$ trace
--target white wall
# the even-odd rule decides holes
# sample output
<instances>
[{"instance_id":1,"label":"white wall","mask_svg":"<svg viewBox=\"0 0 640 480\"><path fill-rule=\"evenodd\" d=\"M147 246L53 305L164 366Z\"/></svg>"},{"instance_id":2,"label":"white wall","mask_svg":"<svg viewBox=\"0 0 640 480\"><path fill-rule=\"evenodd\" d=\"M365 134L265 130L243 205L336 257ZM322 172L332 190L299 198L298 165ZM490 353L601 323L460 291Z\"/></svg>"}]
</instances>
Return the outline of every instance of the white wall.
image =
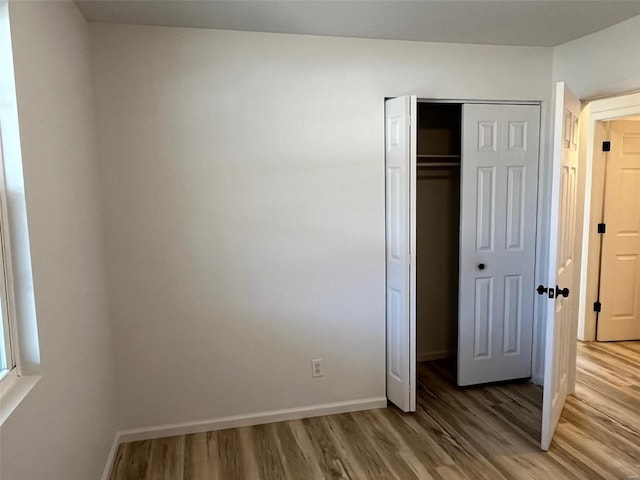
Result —
<instances>
[{"instance_id":1,"label":"white wall","mask_svg":"<svg viewBox=\"0 0 640 480\"><path fill-rule=\"evenodd\" d=\"M638 59L638 49L640 45L640 15L628 20L603 30L556 47L553 54L553 73L554 81L565 81L576 95L582 99L605 95L617 94L640 89L640 63Z\"/></svg>"},{"instance_id":2,"label":"white wall","mask_svg":"<svg viewBox=\"0 0 640 480\"><path fill-rule=\"evenodd\" d=\"M20 128L41 356L41 380L2 427L0 442L0 477L4 480L34 480L51 479L82 480L99 479L118 424L115 409L116 400L111 341L107 309L102 226L94 126L93 95L90 71L88 30L84 19L72 2L12 2L10 6Z\"/></svg>"},{"instance_id":3,"label":"white wall","mask_svg":"<svg viewBox=\"0 0 640 480\"><path fill-rule=\"evenodd\" d=\"M105 217L110 299L121 404L126 428L385 396L383 97L412 93L422 97L548 100L551 62L551 49L453 45L137 26L91 24L91 32ZM310 359L324 358L325 377L311 379Z\"/></svg>"}]
</instances>

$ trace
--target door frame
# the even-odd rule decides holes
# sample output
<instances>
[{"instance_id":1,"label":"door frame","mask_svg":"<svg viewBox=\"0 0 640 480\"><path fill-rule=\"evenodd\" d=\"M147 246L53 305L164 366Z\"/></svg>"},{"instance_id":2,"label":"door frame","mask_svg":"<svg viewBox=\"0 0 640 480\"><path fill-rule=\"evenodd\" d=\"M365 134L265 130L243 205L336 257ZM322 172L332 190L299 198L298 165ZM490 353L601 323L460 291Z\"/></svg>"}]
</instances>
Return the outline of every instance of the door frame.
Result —
<instances>
[{"instance_id":1,"label":"door frame","mask_svg":"<svg viewBox=\"0 0 640 480\"><path fill-rule=\"evenodd\" d=\"M585 172L579 180L579 186L583 191L583 196L578 192L583 202L578 203L584 205L583 215L579 217L582 223L581 227L582 235L575 238L580 244L575 247L580 248L579 283L578 318L578 340L585 341L596 341L596 315L593 311L594 293L593 283L599 274L599 263L593 261L595 253L600 251L600 243L594 241L592 229L593 223L592 213L594 208L592 198L595 192L594 181L594 162L598 161L600 152L599 146L604 139L598 122L603 122L640 116L640 93L631 93L587 102L583 109L582 118L581 138L586 138L579 144L579 171Z\"/></svg>"}]
</instances>

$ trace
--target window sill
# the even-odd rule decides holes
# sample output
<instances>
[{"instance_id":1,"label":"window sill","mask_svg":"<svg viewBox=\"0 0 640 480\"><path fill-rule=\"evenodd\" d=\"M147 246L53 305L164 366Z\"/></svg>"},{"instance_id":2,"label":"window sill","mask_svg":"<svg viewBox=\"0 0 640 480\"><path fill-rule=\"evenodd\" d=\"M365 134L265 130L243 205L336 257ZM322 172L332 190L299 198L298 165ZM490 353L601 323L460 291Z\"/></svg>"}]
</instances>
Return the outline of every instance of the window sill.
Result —
<instances>
[{"instance_id":1,"label":"window sill","mask_svg":"<svg viewBox=\"0 0 640 480\"><path fill-rule=\"evenodd\" d=\"M0 426L5 422L38 382L41 376L18 376L15 368L5 376L0 383Z\"/></svg>"}]
</instances>

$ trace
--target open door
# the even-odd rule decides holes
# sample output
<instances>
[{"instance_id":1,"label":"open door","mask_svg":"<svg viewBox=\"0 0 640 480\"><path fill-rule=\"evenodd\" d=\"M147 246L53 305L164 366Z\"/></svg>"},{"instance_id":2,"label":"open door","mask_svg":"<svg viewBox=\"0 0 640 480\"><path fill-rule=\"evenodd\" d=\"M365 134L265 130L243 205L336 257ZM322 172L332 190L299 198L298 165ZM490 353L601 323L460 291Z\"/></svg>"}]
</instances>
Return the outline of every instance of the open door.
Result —
<instances>
[{"instance_id":1,"label":"open door","mask_svg":"<svg viewBox=\"0 0 640 480\"><path fill-rule=\"evenodd\" d=\"M538 286L538 293L547 297L544 384L541 446L542 450L548 450L565 403L567 395L573 392L575 377L571 371L576 366L569 360L575 353L577 338L574 303L569 295L573 282L575 258L575 243L576 197L578 174L578 124L581 107L580 101L572 93L563 82L558 82L556 89L556 105L554 127L554 142L552 168L551 217L549 235L549 284Z\"/></svg>"},{"instance_id":2,"label":"open door","mask_svg":"<svg viewBox=\"0 0 640 480\"><path fill-rule=\"evenodd\" d=\"M405 412L416 410L416 264L415 260L416 230L416 136L417 99L413 95L386 100L385 105L385 168L386 198L385 202L386 224L386 368L387 398Z\"/></svg>"},{"instance_id":3,"label":"open door","mask_svg":"<svg viewBox=\"0 0 640 480\"><path fill-rule=\"evenodd\" d=\"M607 228L602 238L601 265L599 300L602 306L597 321L597 341L640 340L640 215L640 129L640 121L618 120L609 123L610 151L607 155L603 221Z\"/></svg>"}]
</instances>

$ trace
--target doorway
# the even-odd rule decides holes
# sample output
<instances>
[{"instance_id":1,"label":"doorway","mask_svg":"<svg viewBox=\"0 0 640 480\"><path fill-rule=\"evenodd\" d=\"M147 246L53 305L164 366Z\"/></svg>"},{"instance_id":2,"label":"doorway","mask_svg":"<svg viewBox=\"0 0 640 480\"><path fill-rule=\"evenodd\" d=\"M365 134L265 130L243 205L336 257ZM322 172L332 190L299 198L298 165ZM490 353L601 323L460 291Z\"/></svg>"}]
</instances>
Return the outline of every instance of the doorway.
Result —
<instances>
[{"instance_id":1,"label":"doorway","mask_svg":"<svg viewBox=\"0 0 640 480\"><path fill-rule=\"evenodd\" d=\"M635 252L639 236L634 231L640 229L640 200L633 200L639 193L640 172L635 167L640 161L640 145L640 93L591 101L584 106L582 115L585 127L580 134L584 139L580 144L580 165L584 175L580 183L584 185L584 211L581 217L581 271L579 289L578 322L578 341L640 339L640 331L633 332L634 325L640 324L636 310L640 308L640 272L635 259L639 254ZM629 280L621 283L620 274ZM631 190L628 194L621 193L623 189Z\"/></svg>"},{"instance_id":2,"label":"doorway","mask_svg":"<svg viewBox=\"0 0 640 480\"><path fill-rule=\"evenodd\" d=\"M600 212L601 220L597 225L596 229L599 236L598 297L594 304L596 315L596 341L640 340L640 117L602 122L607 138L601 146L605 159L605 166L597 171L603 173L603 178L596 178L595 171L592 185L593 191L598 190L597 196L603 200L594 213Z\"/></svg>"}]
</instances>

